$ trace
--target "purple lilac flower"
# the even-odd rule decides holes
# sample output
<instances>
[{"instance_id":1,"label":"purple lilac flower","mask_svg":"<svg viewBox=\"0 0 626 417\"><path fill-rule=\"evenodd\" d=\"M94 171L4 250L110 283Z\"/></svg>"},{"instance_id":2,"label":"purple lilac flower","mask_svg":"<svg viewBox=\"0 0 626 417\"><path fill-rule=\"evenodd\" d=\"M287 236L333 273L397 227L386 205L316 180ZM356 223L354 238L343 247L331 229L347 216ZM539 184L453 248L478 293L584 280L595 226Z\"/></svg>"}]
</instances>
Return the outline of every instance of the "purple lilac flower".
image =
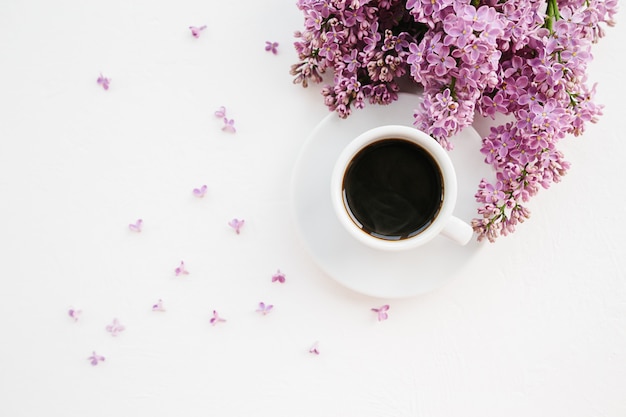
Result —
<instances>
[{"instance_id":1,"label":"purple lilac flower","mask_svg":"<svg viewBox=\"0 0 626 417\"><path fill-rule=\"evenodd\" d=\"M470 23L454 14L448 14L443 23L443 28L446 34L444 41L444 45L454 45L459 48L462 48L475 39L475 36Z\"/></svg>"},{"instance_id":2,"label":"purple lilac flower","mask_svg":"<svg viewBox=\"0 0 626 417\"><path fill-rule=\"evenodd\" d=\"M104 77L101 73L97 79L97 84L101 85L102 87L105 91L109 89L110 83L110 78Z\"/></svg>"},{"instance_id":3,"label":"purple lilac flower","mask_svg":"<svg viewBox=\"0 0 626 417\"><path fill-rule=\"evenodd\" d=\"M211 319L210 320L210 324L214 326L220 323L226 322L226 320L224 318L220 317L217 311L215 310L213 310Z\"/></svg>"},{"instance_id":4,"label":"purple lilac flower","mask_svg":"<svg viewBox=\"0 0 626 417\"><path fill-rule=\"evenodd\" d=\"M505 104L505 98L503 93L499 91L492 97L487 96L483 96L481 105L484 114L494 118L497 113L507 113L507 108Z\"/></svg>"},{"instance_id":5,"label":"purple lilac flower","mask_svg":"<svg viewBox=\"0 0 626 417\"><path fill-rule=\"evenodd\" d=\"M451 49L443 44L434 45L429 54L427 55L426 60L430 65L434 74L438 77L443 77L452 69L456 67L456 62L454 58L450 55Z\"/></svg>"},{"instance_id":6,"label":"purple lilac flower","mask_svg":"<svg viewBox=\"0 0 626 417\"><path fill-rule=\"evenodd\" d=\"M383 321L388 319L388 315L389 305L385 304L380 307L376 308L371 308L371 311L376 312L378 321Z\"/></svg>"},{"instance_id":7,"label":"purple lilac flower","mask_svg":"<svg viewBox=\"0 0 626 417\"><path fill-rule=\"evenodd\" d=\"M495 164L499 155L499 151L495 141L491 140L484 140L481 148L481 152L485 157L485 163L490 164Z\"/></svg>"},{"instance_id":8,"label":"purple lilac flower","mask_svg":"<svg viewBox=\"0 0 626 417\"><path fill-rule=\"evenodd\" d=\"M246 220L242 219L233 218L228 224L236 233L236 234L240 234L241 229L243 226Z\"/></svg>"},{"instance_id":9,"label":"purple lilac flower","mask_svg":"<svg viewBox=\"0 0 626 417\"><path fill-rule=\"evenodd\" d=\"M274 42L266 41L265 44L266 42L265 50L272 53L272 54L276 55L278 52L277 47L278 49L279 44L278 42Z\"/></svg>"},{"instance_id":10,"label":"purple lilac flower","mask_svg":"<svg viewBox=\"0 0 626 417\"><path fill-rule=\"evenodd\" d=\"M309 28L320 32L323 19L323 17L317 10L313 9L312 9L308 11L308 14L305 21L305 25L308 29Z\"/></svg>"},{"instance_id":11,"label":"purple lilac flower","mask_svg":"<svg viewBox=\"0 0 626 417\"><path fill-rule=\"evenodd\" d=\"M204 31L207 27L208 26L204 25L199 27L194 26L190 26L189 28L193 37L195 38L199 38L202 31Z\"/></svg>"},{"instance_id":12,"label":"purple lilac flower","mask_svg":"<svg viewBox=\"0 0 626 417\"><path fill-rule=\"evenodd\" d=\"M605 28L615 24L618 0L596 0L589 2L506 0L499 2L473 2L452 0L362 1L337 2L300 0L297 4L304 15L304 30L296 32L295 45L299 61L290 68L294 81L306 87L310 81L320 83L326 70L333 72L332 83L321 88L324 103L342 118L349 117L353 110L363 108L365 103L387 104L397 99L398 79L407 74L424 90L423 99L414 112L415 126L434 137L445 149L452 149L454 136L472 123L476 112L493 117L497 114L510 115L515 120L498 127L498 131L484 137L481 150L486 162L494 167L496 177L510 173L515 178L498 189L497 180L488 181L494 190L481 183L476 199L482 204L473 223L478 239L493 241L499 236L509 234L531 214L524 205L538 190L560 180L570 166L557 149L558 142L568 134L581 135L588 123L597 122L602 107L594 103L595 87L587 84L587 66L592 58L591 46L605 36ZM496 203L484 193L486 189L502 192Z\"/></svg>"},{"instance_id":13,"label":"purple lilac flower","mask_svg":"<svg viewBox=\"0 0 626 417\"><path fill-rule=\"evenodd\" d=\"M497 203L506 198L505 193L502 191L503 187L503 183L499 181L494 185L487 182L483 179L483 180L480 184L477 198L484 202Z\"/></svg>"},{"instance_id":14,"label":"purple lilac flower","mask_svg":"<svg viewBox=\"0 0 626 417\"><path fill-rule=\"evenodd\" d=\"M272 311L274 306L270 304L266 304L263 302L259 302L259 303L257 310L255 311L262 315L266 315L270 313Z\"/></svg>"},{"instance_id":15,"label":"purple lilac flower","mask_svg":"<svg viewBox=\"0 0 626 417\"><path fill-rule=\"evenodd\" d=\"M141 219L137 219L134 223L130 223L128 226L129 230L133 232L137 232L138 233L142 231L143 224L143 220Z\"/></svg>"},{"instance_id":16,"label":"purple lilac flower","mask_svg":"<svg viewBox=\"0 0 626 417\"><path fill-rule=\"evenodd\" d=\"M108 332L114 337L118 336L121 332L125 330L125 326L122 325L117 318L114 318L112 323L106 326L105 328L107 332Z\"/></svg>"},{"instance_id":17,"label":"purple lilac flower","mask_svg":"<svg viewBox=\"0 0 626 417\"><path fill-rule=\"evenodd\" d=\"M528 147L524 145L520 144L515 148L510 151L511 157L515 159L519 164L523 166L528 164L533 158L534 154L533 150Z\"/></svg>"},{"instance_id":18,"label":"purple lilac flower","mask_svg":"<svg viewBox=\"0 0 626 417\"><path fill-rule=\"evenodd\" d=\"M94 351L93 351L91 356L87 358L89 360L91 365L94 366L98 365L100 362L104 362L105 361L105 357L101 355L99 355Z\"/></svg>"},{"instance_id":19,"label":"purple lilac flower","mask_svg":"<svg viewBox=\"0 0 626 417\"><path fill-rule=\"evenodd\" d=\"M274 282L285 283L286 279L286 275L278 269L276 273L272 275L271 281Z\"/></svg>"},{"instance_id":20,"label":"purple lilac flower","mask_svg":"<svg viewBox=\"0 0 626 417\"><path fill-rule=\"evenodd\" d=\"M471 5L458 6L457 11L458 15L465 21L471 24L473 31L480 32L484 30L488 24L494 20L496 12L495 9L485 5L481 6L477 9Z\"/></svg>"},{"instance_id":21,"label":"purple lilac flower","mask_svg":"<svg viewBox=\"0 0 626 417\"><path fill-rule=\"evenodd\" d=\"M327 41L319 51L319 56L322 57L326 58L327 62L332 62L338 54L339 50L339 45L335 43L328 43Z\"/></svg>"}]
</instances>

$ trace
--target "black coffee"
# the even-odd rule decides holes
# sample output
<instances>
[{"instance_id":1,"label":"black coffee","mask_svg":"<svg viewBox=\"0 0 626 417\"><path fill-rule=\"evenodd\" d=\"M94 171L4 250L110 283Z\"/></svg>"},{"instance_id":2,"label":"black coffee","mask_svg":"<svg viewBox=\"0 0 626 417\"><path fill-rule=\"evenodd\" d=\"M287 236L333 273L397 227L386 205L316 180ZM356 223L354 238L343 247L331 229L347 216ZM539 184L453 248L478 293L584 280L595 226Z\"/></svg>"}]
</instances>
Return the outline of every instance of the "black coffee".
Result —
<instances>
[{"instance_id":1,"label":"black coffee","mask_svg":"<svg viewBox=\"0 0 626 417\"><path fill-rule=\"evenodd\" d=\"M440 210L443 194L443 186L442 175L436 163L427 151L412 142L400 139L386 139L368 146L357 153L347 168L343 181L344 204L356 224L372 236L387 240L399 240L414 236L430 225Z\"/></svg>"}]
</instances>

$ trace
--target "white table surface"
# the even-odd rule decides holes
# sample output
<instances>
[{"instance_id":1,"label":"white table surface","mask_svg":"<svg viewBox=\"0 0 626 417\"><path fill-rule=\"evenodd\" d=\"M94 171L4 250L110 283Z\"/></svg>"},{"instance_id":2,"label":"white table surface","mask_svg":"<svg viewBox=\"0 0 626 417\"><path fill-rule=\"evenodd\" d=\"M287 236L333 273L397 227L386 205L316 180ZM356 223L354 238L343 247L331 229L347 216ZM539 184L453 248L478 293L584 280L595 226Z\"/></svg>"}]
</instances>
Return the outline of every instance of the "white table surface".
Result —
<instances>
[{"instance_id":1,"label":"white table surface","mask_svg":"<svg viewBox=\"0 0 626 417\"><path fill-rule=\"evenodd\" d=\"M534 214L516 233L493 244L471 244L474 255L446 285L425 295L400 299L377 299L347 290L321 271L299 239L292 220L289 185L295 159L308 134L327 113L316 85L306 90L292 84L289 68L296 60L292 34L302 27L302 16L293 1L30 1L4 0L0 6L0 416L361 416L514 416L623 417L626 413L626 272L624 226L624 121L623 42L626 37L624 13L595 49L589 78L599 82L597 101L606 105L604 116L581 137L565 139L560 146L573 166L562 182L539 194L529 205ZM213 112L223 104L236 123L237 134L224 133ZM390 304L389 319L379 323L370 308ZM127 328L115 338L104 330L116 317ZM226 225L234 216L247 220L239 236ZM260 300L275 305L267 317L254 312ZM95 84L100 71L112 80L109 92ZM131 233L126 226L140 217L145 221L142 233ZM209 189L203 200L193 197L190 190L205 183ZM280 42L277 56L264 51L265 40ZM190 275L176 278L173 270L184 259ZM197 40L190 35L188 25L208 25ZM94 350L107 360L92 367L87 359ZM213 309L228 321L212 327L209 322ZM287 276L284 284L270 282L278 268ZM162 298L167 311L155 314L150 306ZM66 313L71 307L83 310L76 323ZM307 351L318 340L319 356Z\"/></svg>"}]
</instances>

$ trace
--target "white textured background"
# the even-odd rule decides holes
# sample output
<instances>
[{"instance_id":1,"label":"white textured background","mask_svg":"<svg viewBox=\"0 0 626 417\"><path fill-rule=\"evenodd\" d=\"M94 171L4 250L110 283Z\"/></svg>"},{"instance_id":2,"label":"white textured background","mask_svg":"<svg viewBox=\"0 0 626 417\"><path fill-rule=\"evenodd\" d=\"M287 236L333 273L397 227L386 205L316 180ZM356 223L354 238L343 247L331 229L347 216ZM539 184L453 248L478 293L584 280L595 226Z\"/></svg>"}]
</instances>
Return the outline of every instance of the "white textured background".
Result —
<instances>
[{"instance_id":1,"label":"white textured background","mask_svg":"<svg viewBox=\"0 0 626 417\"><path fill-rule=\"evenodd\" d=\"M533 217L512 236L473 248L477 252L461 273L445 287L423 296L399 300L376 300L347 291L321 272L301 245L290 220L289 183L295 157L309 132L327 114L317 87L304 90L291 84L288 68L296 59L291 36L303 23L294 1L91 1L51 1L3 0L0 4L0 360L0 416L247 416L508 416L622 417L626 415L626 245L623 223L625 198L623 165L626 143L623 137L623 42L626 37L624 16L597 47L589 78L599 82L597 100L606 105L605 115L580 138L569 138L561 145L573 167L563 181L531 202ZM224 134L212 113L223 104L239 129L235 135ZM379 324L369 308L390 302L390 319ZM103 329L117 316L127 329L115 339ZM264 318L253 312L260 300L276 305L274 312ZM225 225L233 216L247 219L239 237ZM173 270L183 258L191 273L185 278L174 277ZM144 232L132 235L125 225L143 217ZM86 359L94 349L108 360L93 368ZM228 320L218 327L208 325L213 308ZM195 199L190 191L205 183L210 188L204 200ZM271 283L270 277L279 268L288 275L285 285ZM277 57L264 51L265 40L281 42ZM100 72L113 80L106 93L95 82ZM208 24L199 40L191 37L187 27ZM66 316L70 306L84 310L77 324ZM162 297L168 312L151 313L152 304ZM311 356L307 350L317 339L322 354Z\"/></svg>"}]
</instances>

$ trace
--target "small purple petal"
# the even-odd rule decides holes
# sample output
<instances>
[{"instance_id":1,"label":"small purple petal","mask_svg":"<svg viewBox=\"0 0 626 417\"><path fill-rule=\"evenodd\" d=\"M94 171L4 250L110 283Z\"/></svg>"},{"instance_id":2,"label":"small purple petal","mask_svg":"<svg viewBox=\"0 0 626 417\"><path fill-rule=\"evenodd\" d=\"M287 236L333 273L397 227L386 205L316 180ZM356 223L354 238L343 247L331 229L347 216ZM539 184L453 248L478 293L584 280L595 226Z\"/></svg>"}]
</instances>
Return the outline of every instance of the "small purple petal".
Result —
<instances>
[{"instance_id":1,"label":"small purple petal","mask_svg":"<svg viewBox=\"0 0 626 417\"><path fill-rule=\"evenodd\" d=\"M234 119L229 119L225 117L223 119L224 124L222 128L223 131L232 133L236 133L236 129L234 125L235 122Z\"/></svg>"},{"instance_id":2,"label":"small purple petal","mask_svg":"<svg viewBox=\"0 0 626 417\"><path fill-rule=\"evenodd\" d=\"M193 191L193 195L199 198L203 198L205 195L207 191L207 185L203 185L199 188L194 188Z\"/></svg>"},{"instance_id":3,"label":"small purple petal","mask_svg":"<svg viewBox=\"0 0 626 417\"><path fill-rule=\"evenodd\" d=\"M106 331L110 332L112 336L116 337L119 333L125 330L125 326L122 325L117 318L114 318L112 324L106 326Z\"/></svg>"},{"instance_id":4,"label":"small purple petal","mask_svg":"<svg viewBox=\"0 0 626 417\"><path fill-rule=\"evenodd\" d=\"M281 273L280 268L272 277L272 282L274 282L285 283L286 279L286 275L282 272Z\"/></svg>"},{"instance_id":5,"label":"small purple petal","mask_svg":"<svg viewBox=\"0 0 626 417\"><path fill-rule=\"evenodd\" d=\"M389 305L384 305L378 308L372 308L371 310L377 313L377 317L378 321L383 321L388 319L388 315L387 311L389 310Z\"/></svg>"},{"instance_id":6,"label":"small purple petal","mask_svg":"<svg viewBox=\"0 0 626 417\"><path fill-rule=\"evenodd\" d=\"M183 275L187 275L190 273L186 270L184 262L185 261L181 261L179 266L176 268L175 269L175 275L178 276Z\"/></svg>"},{"instance_id":7,"label":"small purple petal","mask_svg":"<svg viewBox=\"0 0 626 417\"><path fill-rule=\"evenodd\" d=\"M256 311L261 314L264 315L265 315L269 314L272 310L274 306L270 304L271 305L266 305L264 302L260 302L258 307Z\"/></svg>"},{"instance_id":8,"label":"small purple petal","mask_svg":"<svg viewBox=\"0 0 626 417\"><path fill-rule=\"evenodd\" d=\"M207 28L207 26L205 25L199 27L191 26L189 28L193 37L195 38L199 38L201 32Z\"/></svg>"},{"instance_id":9,"label":"small purple petal","mask_svg":"<svg viewBox=\"0 0 626 417\"><path fill-rule=\"evenodd\" d=\"M101 362L105 361L105 357L97 354L95 351L93 351L91 356L87 358L90 362L92 366L94 366L98 365L99 362Z\"/></svg>"},{"instance_id":10,"label":"small purple petal","mask_svg":"<svg viewBox=\"0 0 626 417\"><path fill-rule=\"evenodd\" d=\"M73 309L69 309L68 311L68 315L76 322L79 318L82 312L81 310Z\"/></svg>"},{"instance_id":11,"label":"small purple petal","mask_svg":"<svg viewBox=\"0 0 626 417\"><path fill-rule=\"evenodd\" d=\"M244 224L245 220L241 219L233 218L228 224L230 227L234 229L237 234L240 234L240 231Z\"/></svg>"},{"instance_id":12,"label":"small purple petal","mask_svg":"<svg viewBox=\"0 0 626 417\"><path fill-rule=\"evenodd\" d=\"M132 223L128 225L129 230L133 231L138 233L142 231L143 220L141 219L137 219L135 223Z\"/></svg>"},{"instance_id":13,"label":"small purple petal","mask_svg":"<svg viewBox=\"0 0 626 417\"><path fill-rule=\"evenodd\" d=\"M278 42L274 42L266 41L266 43L265 50L274 54L277 54L277 48L279 45L279 43Z\"/></svg>"},{"instance_id":14,"label":"small purple petal","mask_svg":"<svg viewBox=\"0 0 626 417\"><path fill-rule=\"evenodd\" d=\"M319 355L320 353L319 347L319 343L317 340L316 343L315 341L311 347L310 346L309 353L316 355Z\"/></svg>"},{"instance_id":15,"label":"small purple petal","mask_svg":"<svg viewBox=\"0 0 626 417\"><path fill-rule=\"evenodd\" d=\"M108 90L109 88L109 87L111 79L104 77L101 73L97 80L97 83L102 86L104 90Z\"/></svg>"},{"instance_id":16,"label":"small purple petal","mask_svg":"<svg viewBox=\"0 0 626 417\"><path fill-rule=\"evenodd\" d=\"M210 320L210 324L214 326L218 324L226 321L224 318L221 318L216 310L213 310L213 315L211 319Z\"/></svg>"},{"instance_id":17,"label":"small purple petal","mask_svg":"<svg viewBox=\"0 0 626 417\"><path fill-rule=\"evenodd\" d=\"M152 307L152 311L159 312L164 312L166 311L164 307L164 305L162 299L159 299Z\"/></svg>"},{"instance_id":18,"label":"small purple petal","mask_svg":"<svg viewBox=\"0 0 626 417\"><path fill-rule=\"evenodd\" d=\"M222 106L214 113L216 117L222 119L225 117L226 117L226 108L223 106Z\"/></svg>"}]
</instances>

